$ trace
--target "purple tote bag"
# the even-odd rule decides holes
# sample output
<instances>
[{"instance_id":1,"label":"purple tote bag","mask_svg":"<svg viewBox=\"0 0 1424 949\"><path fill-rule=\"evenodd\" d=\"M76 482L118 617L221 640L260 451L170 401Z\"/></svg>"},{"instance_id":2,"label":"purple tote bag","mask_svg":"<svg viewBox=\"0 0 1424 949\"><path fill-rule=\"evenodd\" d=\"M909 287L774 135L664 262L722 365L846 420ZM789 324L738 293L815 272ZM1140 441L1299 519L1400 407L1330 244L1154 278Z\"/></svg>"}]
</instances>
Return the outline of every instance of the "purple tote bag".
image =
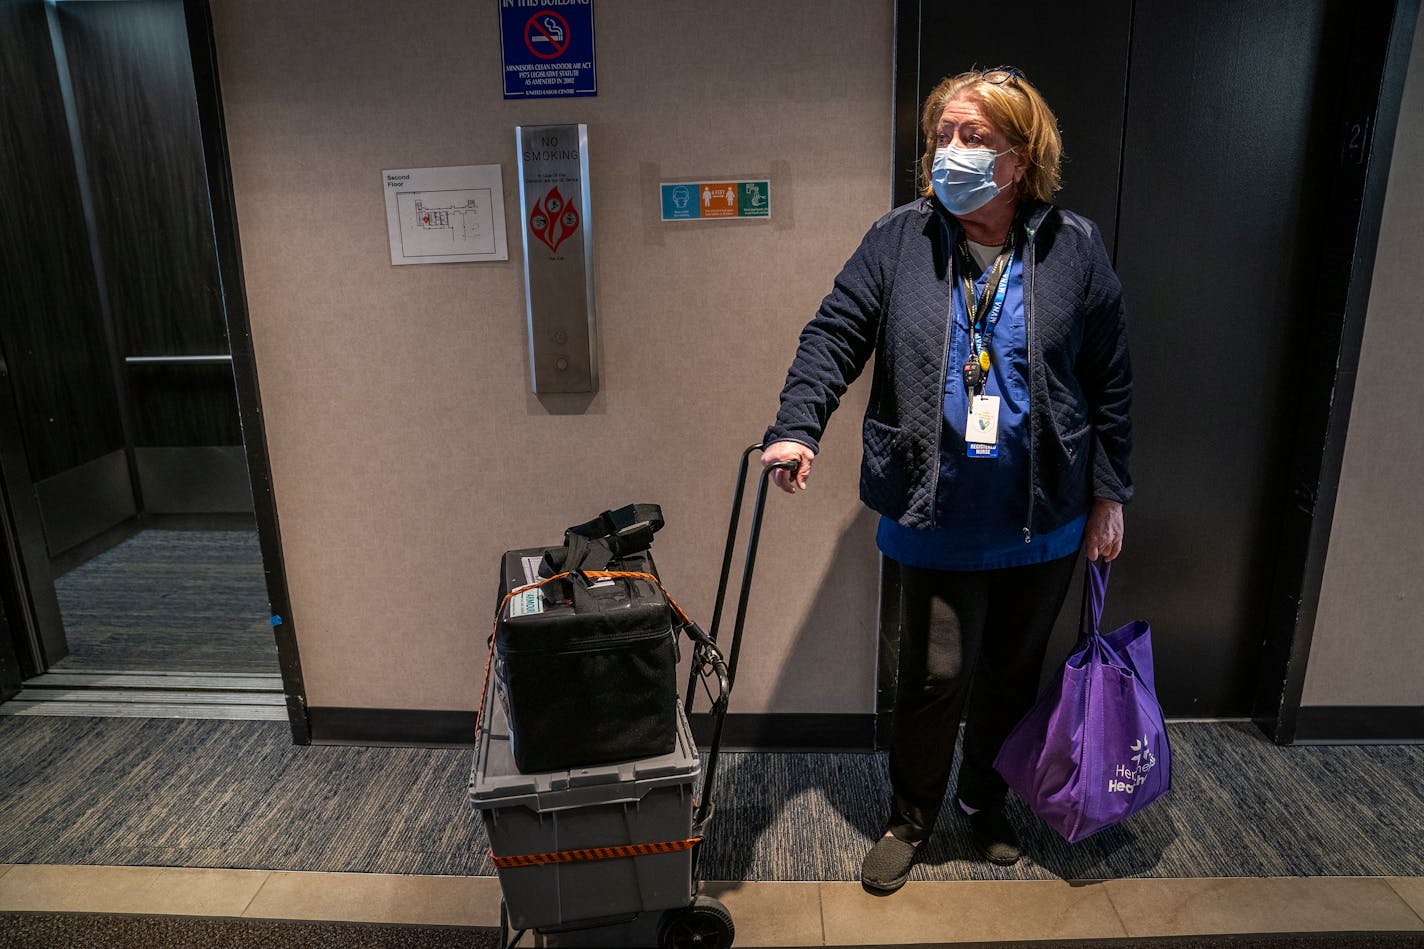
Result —
<instances>
[{"instance_id":1,"label":"purple tote bag","mask_svg":"<svg viewBox=\"0 0 1424 949\"><path fill-rule=\"evenodd\" d=\"M1038 816L1070 842L1076 842L1139 811L1170 789L1170 750L1161 710L1154 691L1150 626L1144 621L1132 622L1104 636L1098 633L1109 574L1109 564L1089 561L1079 641L1056 682L1049 686L1006 740L994 764L1009 785Z\"/></svg>"}]
</instances>

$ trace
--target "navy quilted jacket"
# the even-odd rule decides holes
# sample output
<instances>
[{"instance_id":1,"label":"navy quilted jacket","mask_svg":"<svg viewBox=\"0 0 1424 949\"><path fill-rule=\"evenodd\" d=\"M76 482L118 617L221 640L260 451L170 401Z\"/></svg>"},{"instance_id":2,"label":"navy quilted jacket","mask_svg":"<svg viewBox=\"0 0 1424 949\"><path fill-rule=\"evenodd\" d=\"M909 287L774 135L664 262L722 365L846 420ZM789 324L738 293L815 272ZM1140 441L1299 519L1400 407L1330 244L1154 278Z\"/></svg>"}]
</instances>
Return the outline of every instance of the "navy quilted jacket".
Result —
<instances>
[{"instance_id":1,"label":"navy quilted jacket","mask_svg":"<svg viewBox=\"0 0 1424 949\"><path fill-rule=\"evenodd\" d=\"M779 411L763 442L792 439L817 451L827 420L874 353L874 377L864 421L860 494L870 508L911 528L933 528L941 454L943 395L947 373L952 285L951 253L960 225L928 196L891 211L872 226L803 332L780 399ZM1129 473L1131 377L1121 288L1096 225L1086 218L1044 203L1026 207L1025 303L1030 381L1030 468L1024 537L1053 530L1085 512L1093 496L1127 502L1133 494Z\"/></svg>"}]
</instances>

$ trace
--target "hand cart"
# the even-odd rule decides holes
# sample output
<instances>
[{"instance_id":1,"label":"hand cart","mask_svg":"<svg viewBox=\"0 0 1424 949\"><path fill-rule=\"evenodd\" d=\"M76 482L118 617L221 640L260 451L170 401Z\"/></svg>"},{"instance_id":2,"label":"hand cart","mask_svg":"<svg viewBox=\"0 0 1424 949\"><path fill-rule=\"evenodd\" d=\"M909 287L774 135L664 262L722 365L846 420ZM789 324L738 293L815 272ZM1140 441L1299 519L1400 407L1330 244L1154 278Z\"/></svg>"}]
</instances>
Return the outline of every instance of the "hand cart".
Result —
<instances>
[{"instance_id":1,"label":"hand cart","mask_svg":"<svg viewBox=\"0 0 1424 949\"><path fill-rule=\"evenodd\" d=\"M658 912L658 944L665 949L728 949L734 941L734 924L723 903L702 892L697 870L701 841L713 815L713 791L726 716L737 669L770 474L777 470L796 471L795 460L764 467L759 479L748 538L730 647L724 655L718 639L751 456L763 448L757 443L741 454L712 620L707 633L689 618L681 627L693 644L691 668L679 716L678 746L672 755L562 772L519 774L509 754L508 729L493 681L485 688L470 794L472 804L483 812L501 885L501 946L512 949L529 929L547 935L626 923L644 914ZM699 796L691 795L701 766L688 723L699 682L711 700L712 732Z\"/></svg>"}]
</instances>

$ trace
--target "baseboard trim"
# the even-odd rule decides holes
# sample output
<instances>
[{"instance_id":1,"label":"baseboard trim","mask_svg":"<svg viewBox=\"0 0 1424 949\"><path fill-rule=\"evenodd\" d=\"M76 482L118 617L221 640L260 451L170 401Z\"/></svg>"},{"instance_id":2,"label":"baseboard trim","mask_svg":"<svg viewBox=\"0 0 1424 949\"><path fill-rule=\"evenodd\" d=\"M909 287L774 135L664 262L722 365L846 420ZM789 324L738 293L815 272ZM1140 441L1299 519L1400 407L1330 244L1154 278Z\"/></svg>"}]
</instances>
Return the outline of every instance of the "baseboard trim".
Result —
<instances>
[{"instance_id":1,"label":"baseboard trim","mask_svg":"<svg viewBox=\"0 0 1424 949\"><path fill-rule=\"evenodd\" d=\"M152 514L252 514L254 510L246 456L242 445L228 446L136 447L134 453L146 512Z\"/></svg>"},{"instance_id":2,"label":"baseboard trim","mask_svg":"<svg viewBox=\"0 0 1424 949\"><path fill-rule=\"evenodd\" d=\"M312 744L397 745L473 745L476 719L474 711L389 709L335 707L308 707L307 712Z\"/></svg>"},{"instance_id":3,"label":"baseboard trim","mask_svg":"<svg viewBox=\"0 0 1424 949\"><path fill-rule=\"evenodd\" d=\"M416 710L331 707L311 707L307 709L313 744L398 745L473 745L475 712L458 710ZM729 713L723 732L723 751L828 751L851 752L874 750L874 715L868 714L770 713ZM704 746L710 742L713 722L711 713L694 713L690 721L697 742Z\"/></svg>"},{"instance_id":4,"label":"baseboard trim","mask_svg":"<svg viewBox=\"0 0 1424 949\"><path fill-rule=\"evenodd\" d=\"M39 504L49 556L54 558L75 547L103 534L110 529L134 517L137 513L126 456L124 450L117 450L34 484L34 492Z\"/></svg>"},{"instance_id":5,"label":"baseboard trim","mask_svg":"<svg viewBox=\"0 0 1424 949\"><path fill-rule=\"evenodd\" d=\"M1302 706L1298 711L1294 744L1424 743L1424 706Z\"/></svg>"},{"instance_id":6,"label":"baseboard trim","mask_svg":"<svg viewBox=\"0 0 1424 949\"><path fill-rule=\"evenodd\" d=\"M62 553L51 558L51 572L56 579L135 536L140 530L138 517L132 517L82 542L70 547Z\"/></svg>"},{"instance_id":7,"label":"baseboard trim","mask_svg":"<svg viewBox=\"0 0 1424 949\"><path fill-rule=\"evenodd\" d=\"M875 748L875 716L870 713L728 713L723 731L722 748L727 751L844 752L870 752ZM714 722L712 713L694 713L690 722L696 741L703 746L710 744Z\"/></svg>"}]
</instances>

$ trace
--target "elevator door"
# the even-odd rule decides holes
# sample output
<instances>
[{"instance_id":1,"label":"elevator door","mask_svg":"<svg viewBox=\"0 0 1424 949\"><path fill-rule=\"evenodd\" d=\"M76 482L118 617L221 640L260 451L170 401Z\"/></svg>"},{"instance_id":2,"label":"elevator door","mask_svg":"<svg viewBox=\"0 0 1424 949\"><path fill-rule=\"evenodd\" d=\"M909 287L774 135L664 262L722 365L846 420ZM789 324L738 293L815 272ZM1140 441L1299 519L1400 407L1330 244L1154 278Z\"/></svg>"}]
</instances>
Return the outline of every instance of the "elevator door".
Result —
<instances>
[{"instance_id":1,"label":"elevator door","mask_svg":"<svg viewBox=\"0 0 1424 949\"><path fill-rule=\"evenodd\" d=\"M1169 716L1247 716L1251 710L1279 527L1286 442L1295 422L1287 372L1319 242L1310 227L1311 201L1329 170L1321 158L1338 152L1338 130L1315 116L1332 114L1330 97L1340 81L1344 4L1287 0L1246 4L1218 0L1189 4L1123 3L1028 2L1006 20L1002 11L957 4L902 4L900 37L907 37L906 15L919 21L918 44L897 55L897 87L921 98L942 77L972 67L1015 66L1039 87L1058 116L1066 149L1060 204L1098 221L1124 285L1134 370L1135 499L1126 510L1126 548L1113 569L1106 624L1144 617L1154 624L1158 691ZM897 111L897 199L914 195L909 169L921 143L908 144L903 105ZM1062 661L1076 634L1076 588L1048 650L1050 667Z\"/></svg>"},{"instance_id":2,"label":"elevator door","mask_svg":"<svg viewBox=\"0 0 1424 949\"><path fill-rule=\"evenodd\" d=\"M25 673L123 671L270 673L278 668L229 348L184 8L182 0L121 0L117 2L17 0L0 8L0 41L6 77L26 93L0 102L0 151L17 173L0 185L8 212L0 226L0 299L6 314L0 335L22 460L5 468L21 576L39 635L20 643Z\"/></svg>"}]
</instances>

